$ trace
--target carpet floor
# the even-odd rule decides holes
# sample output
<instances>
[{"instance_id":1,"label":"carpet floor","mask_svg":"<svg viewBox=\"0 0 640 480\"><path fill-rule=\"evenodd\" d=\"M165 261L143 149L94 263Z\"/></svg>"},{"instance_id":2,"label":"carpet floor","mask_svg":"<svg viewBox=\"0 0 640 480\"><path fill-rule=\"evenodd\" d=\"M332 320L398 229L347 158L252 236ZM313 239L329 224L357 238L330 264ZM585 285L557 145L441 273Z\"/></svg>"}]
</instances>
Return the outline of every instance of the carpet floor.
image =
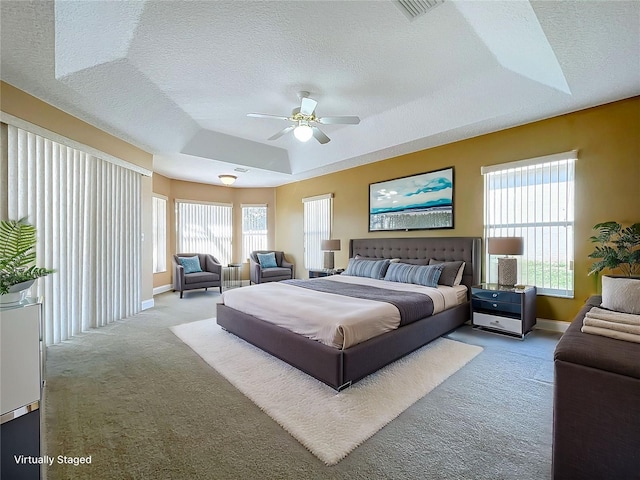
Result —
<instances>
[{"instance_id":1,"label":"carpet floor","mask_svg":"<svg viewBox=\"0 0 640 480\"><path fill-rule=\"evenodd\" d=\"M441 338L365 378L351 387L339 393L321 382L231 334L224 332L215 322L214 318L171 327L172 331L213 367L302 444L327 465L336 464L363 442L395 418L403 411L432 390L465 365L482 351L481 347Z\"/></svg>"},{"instance_id":2,"label":"carpet floor","mask_svg":"<svg viewBox=\"0 0 640 480\"><path fill-rule=\"evenodd\" d=\"M387 479L489 480L503 479L538 480L551 478L552 386L549 367L559 334L536 330L523 341L484 333L465 326L449 334L448 338L485 348L476 358L406 410L334 466L326 466L220 374L213 369L170 331L171 326L214 317L219 293L194 291L185 293L184 299L170 292L155 297L155 307L130 318L79 336L47 349L47 380L42 407L44 455L93 456L91 465L56 464L45 470L47 479L294 479L298 480L355 479Z\"/></svg>"}]
</instances>

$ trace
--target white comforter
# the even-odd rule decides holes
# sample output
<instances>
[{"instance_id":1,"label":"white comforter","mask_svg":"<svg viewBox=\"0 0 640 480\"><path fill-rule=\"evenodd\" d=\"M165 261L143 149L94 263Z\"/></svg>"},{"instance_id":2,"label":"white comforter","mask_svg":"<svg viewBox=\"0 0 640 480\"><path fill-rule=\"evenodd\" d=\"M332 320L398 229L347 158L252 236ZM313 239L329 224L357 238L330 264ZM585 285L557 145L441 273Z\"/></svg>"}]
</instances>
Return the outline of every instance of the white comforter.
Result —
<instances>
[{"instance_id":1,"label":"white comforter","mask_svg":"<svg viewBox=\"0 0 640 480\"><path fill-rule=\"evenodd\" d=\"M336 294L320 292L279 282L271 282L225 291L222 297L222 303L234 309L254 316L330 346L344 349L399 327L400 319L399 311L394 305L384 302L354 298ZM466 286L451 287L443 286L436 288L343 275L333 275L324 279L338 282L355 283L396 290L406 290L422 293L430 296L434 304L434 314L466 301Z\"/></svg>"}]
</instances>

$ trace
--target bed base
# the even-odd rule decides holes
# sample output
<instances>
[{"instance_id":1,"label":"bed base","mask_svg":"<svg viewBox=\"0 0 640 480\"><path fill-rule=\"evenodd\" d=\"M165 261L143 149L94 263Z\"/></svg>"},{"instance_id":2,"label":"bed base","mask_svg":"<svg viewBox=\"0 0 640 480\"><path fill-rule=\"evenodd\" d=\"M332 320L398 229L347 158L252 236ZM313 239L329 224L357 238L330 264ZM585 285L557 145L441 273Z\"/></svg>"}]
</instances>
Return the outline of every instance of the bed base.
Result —
<instances>
[{"instance_id":1,"label":"bed base","mask_svg":"<svg viewBox=\"0 0 640 480\"><path fill-rule=\"evenodd\" d=\"M331 347L255 317L235 310L222 304L217 304L217 322L222 328L282 360L328 385L338 391L344 390L359 380L402 357L463 324L470 318L470 306L467 302L456 307L417 321L398 329L376 337L344 350Z\"/></svg>"},{"instance_id":2,"label":"bed base","mask_svg":"<svg viewBox=\"0 0 640 480\"><path fill-rule=\"evenodd\" d=\"M461 283L468 287L467 302L371 339L344 350L334 348L221 304L217 304L217 323L230 332L288 363L339 391L394 361L410 353L465 323L472 316L469 302L471 286L480 283L481 263L481 239L477 237L408 237L404 238L371 238L350 240L349 253L350 258L359 255L370 258L396 258L414 263L419 262L428 263L430 258L443 261L462 260L466 263Z\"/></svg>"}]
</instances>

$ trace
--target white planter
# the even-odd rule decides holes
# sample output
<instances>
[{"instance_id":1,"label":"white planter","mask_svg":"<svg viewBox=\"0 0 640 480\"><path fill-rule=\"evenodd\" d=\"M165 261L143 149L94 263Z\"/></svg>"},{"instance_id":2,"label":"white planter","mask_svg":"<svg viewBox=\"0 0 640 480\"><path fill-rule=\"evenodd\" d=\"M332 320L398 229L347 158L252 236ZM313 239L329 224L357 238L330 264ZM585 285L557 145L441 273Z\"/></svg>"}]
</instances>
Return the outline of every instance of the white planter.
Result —
<instances>
[{"instance_id":1,"label":"white planter","mask_svg":"<svg viewBox=\"0 0 640 480\"><path fill-rule=\"evenodd\" d=\"M9 293L0 296L0 306L6 307L18 305L24 301L28 297L30 290L30 288L36 280L30 280L25 282L14 285L9 288Z\"/></svg>"}]
</instances>

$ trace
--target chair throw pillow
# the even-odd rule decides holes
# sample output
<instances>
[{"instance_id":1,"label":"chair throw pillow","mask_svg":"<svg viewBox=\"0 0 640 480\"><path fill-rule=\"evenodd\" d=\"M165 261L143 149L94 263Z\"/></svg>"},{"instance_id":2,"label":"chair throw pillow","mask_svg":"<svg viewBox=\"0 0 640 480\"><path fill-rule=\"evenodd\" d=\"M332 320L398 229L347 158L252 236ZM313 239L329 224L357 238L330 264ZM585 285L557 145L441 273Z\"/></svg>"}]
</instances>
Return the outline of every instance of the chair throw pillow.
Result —
<instances>
[{"instance_id":1,"label":"chair throw pillow","mask_svg":"<svg viewBox=\"0 0 640 480\"><path fill-rule=\"evenodd\" d=\"M199 256L194 256L192 257L178 257L180 263L184 268L184 273L187 274L192 273L203 272L200 265Z\"/></svg>"},{"instance_id":2,"label":"chair throw pillow","mask_svg":"<svg viewBox=\"0 0 640 480\"><path fill-rule=\"evenodd\" d=\"M626 277L628 278L614 277L604 275L602 278L602 302L601 307L610 310L632 314L640 314L640 278Z\"/></svg>"},{"instance_id":3,"label":"chair throw pillow","mask_svg":"<svg viewBox=\"0 0 640 480\"><path fill-rule=\"evenodd\" d=\"M263 254L258 253L257 256L259 263L262 268L274 268L278 266L276 260L275 256L275 252L271 252Z\"/></svg>"}]
</instances>

